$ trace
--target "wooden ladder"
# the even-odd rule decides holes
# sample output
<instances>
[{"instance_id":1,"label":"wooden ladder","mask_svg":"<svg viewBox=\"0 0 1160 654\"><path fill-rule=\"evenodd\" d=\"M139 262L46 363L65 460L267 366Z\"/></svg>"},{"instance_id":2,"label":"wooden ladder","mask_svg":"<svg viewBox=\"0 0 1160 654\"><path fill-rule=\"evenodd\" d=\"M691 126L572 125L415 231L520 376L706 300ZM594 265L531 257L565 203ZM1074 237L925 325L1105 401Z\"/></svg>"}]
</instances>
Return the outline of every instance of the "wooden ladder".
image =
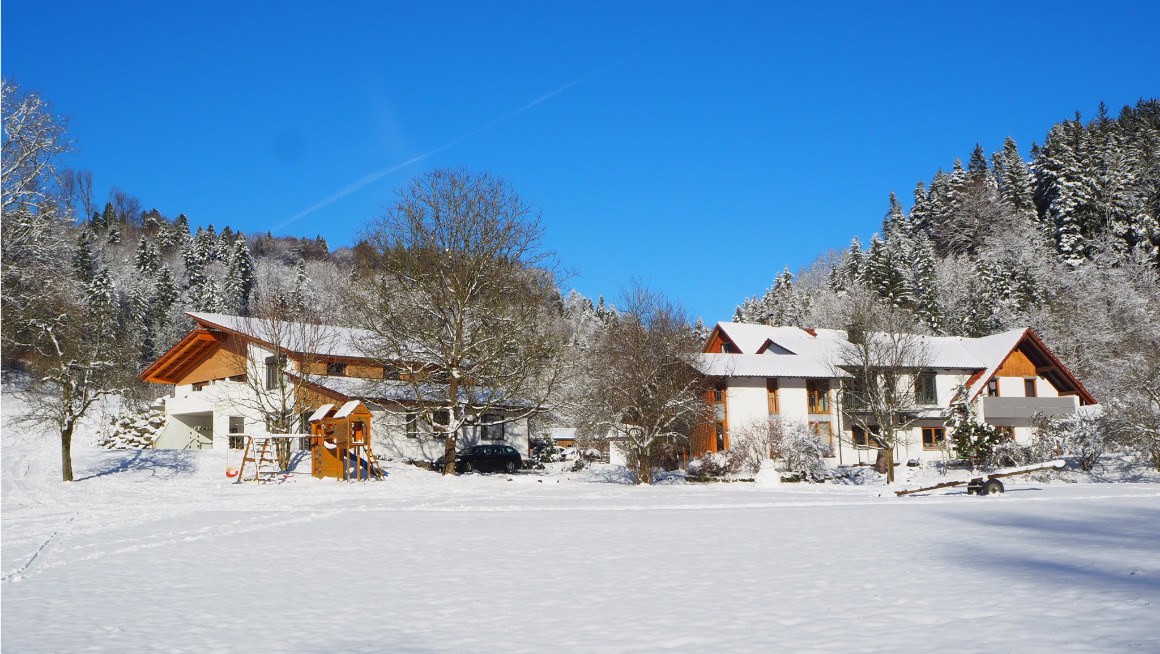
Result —
<instances>
[{"instance_id":1,"label":"wooden ladder","mask_svg":"<svg viewBox=\"0 0 1160 654\"><path fill-rule=\"evenodd\" d=\"M367 480L373 475L380 480L385 479L380 465L372 450L369 440L366 441L352 441L346 452L347 459L344 463L344 478L348 480L351 478L348 473L349 467L349 459L353 457L355 464L355 480L362 480L361 463L364 452L368 469Z\"/></svg>"},{"instance_id":2,"label":"wooden ladder","mask_svg":"<svg viewBox=\"0 0 1160 654\"><path fill-rule=\"evenodd\" d=\"M367 462L368 460L368 471L378 479L383 481L384 475L380 465L368 441L367 446L365 447Z\"/></svg>"},{"instance_id":3,"label":"wooden ladder","mask_svg":"<svg viewBox=\"0 0 1160 654\"><path fill-rule=\"evenodd\" d=\"M276 461L270 451L271 438L263 437L247 436L247 443L238 475L239 482L248 481L256 481L261 484L277 481ZM254 476L251 480L245 477L246 463L253 463ZM260 452L255 442L257 438L261 440Z\"/></svg>"}]
</instances>

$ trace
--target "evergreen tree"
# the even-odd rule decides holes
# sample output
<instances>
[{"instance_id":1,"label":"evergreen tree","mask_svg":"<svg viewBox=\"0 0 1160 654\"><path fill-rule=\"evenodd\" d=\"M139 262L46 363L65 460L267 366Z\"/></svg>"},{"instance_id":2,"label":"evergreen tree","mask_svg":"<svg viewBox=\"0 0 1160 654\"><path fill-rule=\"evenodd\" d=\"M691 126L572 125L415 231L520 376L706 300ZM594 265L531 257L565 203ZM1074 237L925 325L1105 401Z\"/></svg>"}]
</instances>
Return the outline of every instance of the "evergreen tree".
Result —
<instances>
[{"instance_id":1,"label":"evergreen tree","mask_svg":"<svg viewBox=\"0 0 1160 654\"><path fill-rule=\"evenodd\" d=\"M909 272L905 257L897 247L875 234L868 251L861 281L890 305L899 308L907 308L912 305L913 301L910 285L907 278Z\"/></svg>"},{"instance_id":2,"label":"evergreen tree","mask_svg":"<svg viewBox=\"0 0 1160 654\"><path fill-rule=\"evenodd\" d=\"M1011 137L1006 137L1002 153L996 153L996 164L997 182L1001 197L1016 217L1031 222L1037 222L1037 216L1034 204L1034 179L1029 168L1019 155L1017 145Z\"/></svg>"},{"instance_id":3,"label":"evergreen tree","mask_svg":"<svg viewBox=\"0 0 1160 654\"><path fill-rule=\"evenodd\" d=\"M156 249L149 240L147 236L143 233L136 251L134 261L134 266L138 271L148 275L153 275L157 270L160 264L160 255Z\"/></svg>"},{"instance_id":4,"label":"evergreen tree","mask_svg":"<svg viewBox=\"0 0 1160 654\"><path fill-rule=\"evenodd\" d=\"M77 279L86 286L92 282L97 272L97 266L93 233L87 229L82 229L79 234L76 249L73 254L73 270Z\"/></svg>"},{"instance_id":5,"label":"evergreen tree","mask_svg":"<svg viewBox=\"0 0 1160 654\"><path fill-rule=\"evenodd\" d=\"M941 300L941 291L939 287L933 247L925 236L915 240L910 269L910 283L912 290L912 309L922 322L934 333L944 333L944 313Z\"/></svg>"},{"instance_id":6,"label":"evergreen tree","mask_svg":"<svg viewBox=\"0 0 1160 654\"><path fill-rule=\"evenodd\" d=\"M859 238L854 236L848 249L842 260L843 269L842 274L845 281L845 287L848 288L862 279L863 273L865 267L864 258L864 254Z\"/></svg>"},{"instance_id":7,"label":"evergreen tree","mask_svg":"<svg viewBox=\"0 0 1160 654\"><path fill-rule=\"evenodd\" d=\"M986 157L983 149L977 142L968 163L967 175L968 179L973 182L982 182L988 177L988 166Z\"/></svg>"},{"instance_id":8,"label":"evergreen tree","mask_svg":"<svg viewBox=\"0 0 1160 654\"><path fill-rule=\"evenodd\" d=\"M245 316L249 315L250 296L255 284L253 262L250 255L248 244L244 238L236 238L233 242L232 250L228 257L228 264L225 282L225 299L228 307L239 315Z\"/></svg>"},{"instance_id":9,"label":"evergreen tree","mask_svg":"<svg viewBox=\"0 0 1160 654\"><path fill-rule=\"evenodd\" d=\"M310 281L308 276L304 259L300 257L296 260L296 271L294 288L291 294L290 301L292 307L296 315L304 315L308 307L307 290ZM591 300L584 299L591 305Z\"/></svg>"},{"instance_id":10,"label":"evergreen tree","mask_svg":"<svg viewBox=\"0 0 1160 654\"><path fill-rule=\"evenodd\" d=\"M111 228L118 222L116 210L112 202L107 202L101 215L101 218L98 225L99 229L103 231Z\"/></svg>"}]
</instances>

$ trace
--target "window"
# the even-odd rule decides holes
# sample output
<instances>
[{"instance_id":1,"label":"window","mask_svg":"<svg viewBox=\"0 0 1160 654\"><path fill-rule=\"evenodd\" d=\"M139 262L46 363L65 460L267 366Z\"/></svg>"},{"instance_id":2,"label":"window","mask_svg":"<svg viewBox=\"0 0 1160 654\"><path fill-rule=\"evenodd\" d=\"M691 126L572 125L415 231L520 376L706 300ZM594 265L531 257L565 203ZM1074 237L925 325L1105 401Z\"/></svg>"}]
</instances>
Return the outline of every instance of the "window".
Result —
<instances>
[{"instance_id":1,"label":"window","mask_svg":"<svg viewBox=\"0 0 1160 654\"><path fill-rule=\"evenodd\" d=\"M229 377L228 380L232 382L238 382L243 383L247 382L247 374L242 374Z\"/></svg>"},{"instance_id":2,"label":"window","mask_svg":"<svg viewBox=\"0 0 1160 654\"><path fill-rule=\"evenodd\" d=\"M767 387L767 394L768 414L779 414L778 383L777 379L767 379L766 385Z\"/></svg>"},{"instance_id":3,"label":"window","mask_svg":"<svg viewBox=\"0 0 1160 654\"><path fill-rule=\"evenodd\" d=\"M1037 397L1036 386L1036 379L1034 378L1024 379L1025 387L1025 397Z\"/></svg>"},{"instance_id":4,"label":"window","mask_svg":"<svg viewBox=\"0 0 1160 654\"><path fill-rule=\"evenodd\" d=\"M865 448L877 446L872 436L879 434L879 427L875 425L870 426L869 431L860 426L856 425L852 427L852 440L855 446Z\"/></svg>"},{"instance_id":5,"label":"window","mask_svg":"<svg viewBox=\"0 0 1160 654\"><path fill-rule=\"evenodd\" d=\"M987 386L987 395L993 397L998 397L999 393L998 380L993 378L988 381Z\"/></svg>"},{"instance_id":6,"label":"window","mask_svg":"<svg viewBox=\"0 0 1160 654\"><path fill-rule=\"evenodd\" d=\"M418 438L419 434L419 418L417 413L407 413L405 417L405 433L407 438Z\"/></svg>"},{"instance_id":7,"label":"window","mask_svg":"<svg viewBox=\"0 0 1160 654\"><path fill-rule=\"evenodd\" d=\"M830 412L828 395L829 393L829 382L826 380L807 380L806 384L808 403L808 412L812 414L826 413Z\"/></svg>"},{"instance_id":8,"label":"window","mask_svg":"<svg viewBox=\"0 0 1160 654\"><path fill-rule=\"evenodd\" d=\"M328 361L326 365L326 376L346 376L347 372L347 364L343 362L333 361Z\"/></svg>"},{"instance_id":9,"label":"window","mask_svg":"<svg viewBox=\"0 0 1160 654\"><path fill-rule=\"evenodd\" d=\"M921 372L915 376L915 397L917 404L922 405L937 405L936 377L935 372Z\"/></svg>"},{"instance_id":10,"label":"window","mask_svg":"<svg viewBox=\"0 0 1160 654\"><path fill-rule=\"evenodd\" d=\"M731 344L732 343L722 342L721 347L721 353L734 354L739 353L736 347Z\"/></svg>"},{"instance_id":11,"label":"window","mask_svg":"<svg viewBox=\"0 0 1160 654\"><path fill-rule=\"evenodd\" d=\"M1015 440L1014 426L998 426L997 428L1002 435L1009 440Z\"/></svg>"},{"instance_id":12,"label":"window","mask_svg":"<svg viewBox=\"0 0 1160 654\"><path fill-rule=\"evenodd\" d=\"M397 369L391 366L384 366L382 372L382 378L385 380L397 380L401 379L401 375Z\"/></svg>"},{"instance_id":13,"label":"window","mask_svg":"<svg viewBox=\"0 0 1160 654\"><path fill-rule=\"evenodd\" d=\"M199 392L203 390L207 386L207 382L192 383L192 391Z\"/></svg>"},{"instance_id":14,"label":"window","mask_svg":"<svg viewBox=\"0 0 1160 654\"><path fill-rule=\"evenodd\" d=\"M818 437L822 444L833 446L833 435L831 422L825 421L810 421L808 424L809 431Z\"/></svg>"},{"instance_id":15,"label":"window","mask_svg":"<svg viewBox=\"0 0 1160 654\"><path fill-rule=\"evenodd\" d=\"M282 355L266 357L265 361L266 383L266 389L270 390L278 388L283 384L283 369L286 363L286 357Z\"/></svg>"},{"instance_id":16,"label":"window","mask_svg":"<svg viewBox=\"0 0 1160 654\"><path fill-rule=\"evenodd\" d=\"M715 425L717 451L720 452L726 449L724 424L718 421Z\"/></svg>"},{"instance_id":17,"label":"window","mask_svg":"<svg viewBox=\"0 0 1160 654\"><path fill-rule=\"evenodd\" d=\"M481 440L504 440L504 424L500 415L489 413L481 416L480 435Z\"/></svg>"},{"instance_id":18,"label":"window","mask_svg":"<svg viewBox=\"0 0 1160 654\"><path fill-rule=\"evenodd\" d=\"M922 441L924 449L940 449L945 441L945 429L941 427L922 427Z\"/></svg>"},{"instance_id":19,"label":"window","mask_svg":"<svg viewBox=\"0 0 1160 654\"><path fill-rule=\"evenodd\" d=\"M245 438L242 436L235 436L234 434L244 434L244 417L240 416L229 416L228 430L230 435L228 438L228 445L229 449L243 449L245 446Z\"/></svg>"}]
</instances>

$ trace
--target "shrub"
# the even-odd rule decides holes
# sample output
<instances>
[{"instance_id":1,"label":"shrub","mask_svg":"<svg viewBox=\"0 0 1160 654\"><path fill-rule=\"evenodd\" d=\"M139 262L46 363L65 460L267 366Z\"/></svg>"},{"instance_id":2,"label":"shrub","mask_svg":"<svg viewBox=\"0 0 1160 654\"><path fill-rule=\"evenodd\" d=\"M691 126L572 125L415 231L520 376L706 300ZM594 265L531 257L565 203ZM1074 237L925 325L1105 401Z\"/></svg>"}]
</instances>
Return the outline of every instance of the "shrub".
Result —
<instances>
[{"instance_id":1,"label":"shrub","mask_svg":"<svg viewBox=\"0 0 1160 654\"><path fill-rule=\"evenodd\" d=\"M787 472L800 475L805 479L816 482L824 480L828 474L828 468L824 459L831 454L829 446L822 443L817 435L811 432L804 423L782 423L779 438L775 444L775 452L784 463Z\"/></svg>"},{"instance_id":2,"label":"shrub","mask_svg":"<svg viewBox=\"0 0 1160 654\"><path fill-rule=\"evenodd\" d=\"M707 453L702 456L691 459L686 466L686 474L691 477L698 478L719 478L736 474L743 471L745 467L745 455L739 450L730 449L724 451Z\"/></svg>"},{"instance_id":3,"label":"shrub","mask_svg":"<svg viewBox=\"0 0 1160 654\"><path fill-rule=\"evenodd\" d=\"M1091 472L1101 455L1107 452L1114 441L1110 422L1102 416L1091 412L1081 412L1056 418L1040 419L1036 421L1033 448L1046 458L1068 454L1074 456L1082 470Z\"/></svg>"}]
</instances>

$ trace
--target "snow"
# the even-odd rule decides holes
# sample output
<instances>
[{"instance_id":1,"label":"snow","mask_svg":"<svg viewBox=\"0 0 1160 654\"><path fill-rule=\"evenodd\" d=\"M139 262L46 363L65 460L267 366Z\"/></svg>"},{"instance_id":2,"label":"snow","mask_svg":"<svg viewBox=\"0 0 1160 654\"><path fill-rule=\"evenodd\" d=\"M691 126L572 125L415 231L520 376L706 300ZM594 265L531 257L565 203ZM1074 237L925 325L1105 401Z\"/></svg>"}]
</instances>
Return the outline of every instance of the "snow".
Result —
<instances>
[{"instance_id":1,"label":"snow","mask_svg":"<svg viewBox=\"0 0 1160 654\"><path fill-rule=\"evenodd\" d=\"M346 418L352 414L354 410L358 408L361 403L357 400L352 400L345 403L336 413L334 417L337 419L341 419Z\"/></svg>"},{"instance_id":2,"label":"snow","mask_svg":"<svg viewBox=\"0 0 1160 654\"><path fill-rule=\"evenodd\" d=\"M450 478L386 460L387 481L356 483L316 480L300 472L280 485L231 484L224 474L230 453L208 451L108 451L78 441L75 451L77 483L60 483L58 446L49 436L5 425L3 431L1 584L4 651L239 651L456 652L793 651L925 652L936 651L1160 651L1160 485L1150 473L1139 483L1042 483L1035 475L1011 478L1003 496L973 497L958 488L898 499L885 485L780 484L764 470L756 483L693 484L671 475L652 487L631 486L622 468L602 464L571 474L566 463L513 475L468 475ZM917 482L928 471L906 470L903 483ZM21 409L4 393L4 417Z\"/></svg>"}]
</instances>

